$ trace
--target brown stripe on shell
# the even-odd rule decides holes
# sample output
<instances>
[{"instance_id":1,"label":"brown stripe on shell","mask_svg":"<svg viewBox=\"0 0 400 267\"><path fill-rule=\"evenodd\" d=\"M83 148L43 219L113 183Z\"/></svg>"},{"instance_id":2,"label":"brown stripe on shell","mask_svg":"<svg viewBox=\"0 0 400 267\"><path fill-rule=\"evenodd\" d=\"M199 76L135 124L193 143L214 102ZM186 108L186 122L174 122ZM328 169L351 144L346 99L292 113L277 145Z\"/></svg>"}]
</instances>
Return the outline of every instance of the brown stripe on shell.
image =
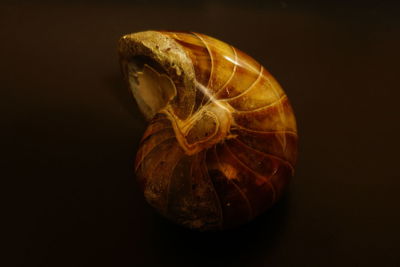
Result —
<instances>
[{"instance_id":1,"label":"brown stripe on shell","mask_svg":"<svg viewBox=\"0 0 400 267\"><path fill-rule=\"evenodd\" d=\"M249 112L234 112L233 116L236 125L243 128L251 130L260 131L285 131L296 132L296 124L294 115L292 109L286 95L278 101L271 105Z\"/></svg>"},{"instance_id":2,"label":"brown stripe on shell","mask_svg":"<svg viewBox=\"0 0 400 267\"><path fill-rule=\"evenodd\" d=\"M207 85L211 95L213 95L224 87L228 81L232 78L232 75L235 70L236 66L237 56L235 51L233 47L214 38L198 33L193 33L197 36L202 40L204 44L208 49L208 51L212 60L210 79Z\"/></svg>"},{"instance_id":3,"label":"brown stripe on shell","mask_svg":"<svg viewBox=\"0 0 400 267\"><path fill-rule=\"evenodd\" d=\"M259 63L238 49L234 48L237 55L237 59L235 63L236 65L236 69L235 74L229 82L216 96L217 99L222 99L231 98L236 96L240 94L246 90L256 81L260 74L261 66Z\"/></svg>"},{"instance_id":4,"label":"brown stripe on shell","mask_svg":"<svg viewBox=\"0 0 400 267\"><path fill-rule=\"evenodd\" d=\"M259 176L245 165L232 154L227 148L225 144L217 145L216 151L218 160L220 165L220 170L232 183L236 185L241 193L249 204L249 208L251 211L251 217L254 217L260 214L274 202L275 198L274 188L271 184L265 177Z\"/></svg>"},{"instance_id":5,"label":"brown stripe on shell","mask_svg":"<svg viewBox=\"0 0 400 267\"><path fill-rule=\"evenodd\" d=\"M235 143L235 146L240 147L243 151L247 151L249 155L262 153L264 157L273 158L277 160L281 161L281 164L289 165L292 170L297 158L297 154L296 150L297 146L298 138L296 134L292 132L254 132L242 129L236 129L232 130L232 134L237 135L236 139L229 140L229 142ZM280 141L283 137L285 140L285 145Z\"/></svg>"},{"instance_id":6,"label":"brown stripe on shell","mask_svg":"<svg viewBox=\"0 0 400 267\"><path fill-rule=\"evenodd\" d=\"M196 111L197 111L203 101L208 93L209 87L208 87L210 80L212 71L213 61L212 57L207 47L204 42L200 37L193 33L175 32L166 32L165 34L169 36L175 40L179 44L180 44L185 51L192 60L195 73L196 83L196 91L195 102L191 114Z\"/></svg>"},{"instance_id":7,"label":"brown stripe on shell","mask_svg":"<svg viewBox=\"0 0 400 267\"><path fill-rule=\"evenodd\" d=\"M277 170L282 163L282 161L273 157L271 157L265 154L255 150L250 147L246 146L242 143L235 139L230 139L225 142L225 144L231 152L237 159L254 172L268 180Z\"/></svg>"},{"instance_id":8,"label":"brown stripe on shell","mask_svg":"<svg viewBox=\"0 0 400 267\"><path fill-rule=\"evenodd\" d=\"M177 87L177 96L166 109L159 111L168 115L157 115L150 123L142 139L136 160L136 173L148 202L169 219L187 227L203 230L232 228L251 220L274 204L281 195L294 172L294 166L297 156L297 138L296 122L288 99L278 83L258 62L239 50L214 38L199 33L163 32L161 33L175 42L184 58L190 58L192 66L173 79L181 85L193 80L193 88L197 91L185 93L185 88ZM209 126L214 122L205 110L211 112L218 121L214 128ZM188 144L199 149L188 150Z\"/></svg>"},{"instance_id":9,"label":"brown stripe on shell","mask_svg":"<svg viewBox=\"0 0 400 267\"><path fill-rule=\"evenodd\" d=\"M206 153L203 151L197 154L192 157L191 169L192 185L192 211L190 223L190 228L201 228L220 229L223 223L221 206L220 205L219 200L209 176L207 168L205 164L205 159Z\"/></svg>"},{"instance_id":10,"label":"brown stripe on shell","mask_svg":"<svg viewBox=\"0 0 400 267\"><path fill-rule=\"evenodd\" d=\"M223 221L223 228L229 228L248 222L252 217L252 208L247 198L236 184L231 181L226 175L226 170L222 170L217 154L216 148L214 147L207 151L207 163L209 176L213 184L221 206Z\"/></svg>"},{"instance_id":11,"label":"brown stripe on shell","mask_svg":"<svg viewBox=\"0 0 400 267\"><path fill-rule=\"evenodd\" d=\"M163 176L171 173L164 169L163 172L156 171L156 167L160 165L168 169L173 168L173 161L179 160L184 155L183 151L179 146L175 139L169 139L155 147L141 162L136 170L137 178L142 186L147 201L153 206L155 206L161 213L165 208L165 200L167 196L166 188L168 184L168 177Z\"/></svg>"},{"instance_id":12,"label":"brown stripe on shell","mask_svg":"<svg viewBox=\"0 0 400 267\"><path fill-rule=\"evenodd\" d=\"M140 143L142 144L147 138L156 133L162 130L167 129L172 129L172 127L171 123L167 118L163 118L153 122L149 126L146 130L141 139Z\"/></svg>"},{"instance_id":13,"label":"brown stripe on shell","mask_svg":"<svg viewBox=\"0 0 400 267\"><path fill-rule=\"evenodd\" d=\"M223 100L226 101L237 111L251 111L265 107L269 105L273 104L278 101L284 96L284 92L279 85L267 71L263 68L259 78L248 90L237 96L233 98Z\"/></svg>"},{"instance_id":14,"label":"brown stripe on shell","mask_svg":"<svg viewBox=\"0 0 400 267\"><path fill-rule=\"evenodd\" d=\"M208 51L203 42L200 38L195 35L191 33L173 32L163 33L174 39L178 43L182 46L188 55L192 60L195 71L196 78L197 82L201 83L202 85L207 86L210 78L211 72L211 57Z\"/></svg>"},{"instance_id":15,"label":"brown stripe on shell","mask_svg":"<svg viewBox=\"0 0 400 267\"><path fill-rule=\"evenodd\" d=\"M166 141L172 139L176 139L175 134L172 128L168 128L159 131L155 133L148 138L141 144L140 148L137 153L135 165L135 169L139 168L138 167L147 155L161 144Z\"/></svg>"}]
</instances>

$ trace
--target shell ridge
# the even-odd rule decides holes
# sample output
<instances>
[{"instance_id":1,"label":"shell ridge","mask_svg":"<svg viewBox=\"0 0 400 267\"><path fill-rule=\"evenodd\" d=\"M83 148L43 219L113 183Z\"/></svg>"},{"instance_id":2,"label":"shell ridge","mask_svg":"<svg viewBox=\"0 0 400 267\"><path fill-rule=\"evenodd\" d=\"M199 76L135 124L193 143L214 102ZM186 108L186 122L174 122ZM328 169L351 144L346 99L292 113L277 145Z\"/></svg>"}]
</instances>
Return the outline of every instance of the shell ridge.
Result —
<instances>
[{"instance_id":1,"label":"shell ridge","mask_svg":"<svg viewBox=\"0 0 400 267\"><path fill-rule=\"evenodd\" d=\"M276 199L276 192L275 188L270 180L270 178L274 175L272 175L268 177L263 175L252 169L248 166L233 153L229 147L229 146L224 143L225 146L227 151L231 154L232 158L236 160L242 166L253 174L258 179L260 179L266 182L270 187L273 193L273 201L277 200Z\"/></svg>"},{"instance_id":2,"label":"shell ridge","mask_svg":"<svg viewBox=\"0 0 400 267\"><path fill-rule=\"evenodd\" d=\"M211 82L214 71L214 59L211 52L209 47L203 38L198 34L194 32L190 32L199 39L201 40L201 41L204 45L207 50L208 54L210 58L210 73L206 87L207 88L211 87L210 86L210 82ZM200 102L200 106L202 106L206 94L203 94L203 97L201 101Z\"/></svg>"},{"instance_id":3,"label":"shell ridge","mask_svg":"<svg viewBox=\"0 0 400 267\"><path fill-rule=\"evenodd\" d=\"M266 157L274 158L274 159L278 160L287 165L291 168L292 171L294 171L294 168L290 162L276 155L262 151L254 149L256 148L251 147L244 143L240 140L236 138L234 140L250 150L252 150L256 153L262 154Z\"/></svg>"},{"instance_id":4,"label":"shell ridge","mask_svg":"<svg viewBox=\"0 0 400 267\"><path fill-rule=\"evenodd\" d=\"M288 97L280 85L262 64L238 48L202 33L173 31L146 31L127 35L120 39L118 49L122 71L127 84L148 124L139 143L134 166L137 180L148 203L169 220L186 227L202 231L233 228L252 220L277 202L294 174L299 140L294 113Z\"/></svg>"},{"instance_id":5,"label":"shell ridge","mask_svg":"<svg viewBox=\"0 0 400 267\"><path fill-rule=\"evenodd\" d=\"M146 134L146 131L144 134L141 140L140 139L140 144L143 144L145 142L155 134L159 133L161 131L173 129L173 127L171 126L167 126L169 127L165 127L158 129L155 131L148 134ZM155 124L151 124L149 127L149 128L154 125Z\"/></svg>"},{"instance_id":6,"label":"shell ridge","mask_svg":"<svg viewBox=\"0 0 400 267\"><path fill-rule=\"evenodd\" d=\"M174 136L167 138L155 145L145 154L147 155L142 155L140 156L140 160L134 165L136 165L136 169L135 167L136 171L138 168L149 154L153 152L157 147L166 142L171 140L172 139L177 138ZM138 156L140 152L141 151L138 151Z\"/></svg>"},{"instance_id":7,"label":"shell ridge","mask_svg":"<svg viewBox=\"0 0 400 267\"><path fill-rule=\"evenodd\" d=\"M239 94L233 97L221 99L221 101L226 101L228 102L236 99L246 94L253 89L259 80L261 80L261 77L263 77L263 69L264 69L262 65L260 64L259 74L258 75L256 79L249 87Z\"/></svg>"},{"instance_id":8,"label":"shell ridge","mask_svg":"<svg viewBox=\"0 0 400 267\"><path fill-rule=\"evenodd\" d=\"M204 152L204 159L202 162L202 170L204 174L207 178L206 178L209 182L210 183L210 187L214 194L218 203L218 207L220 219L220 225L219 225L222 229L222 227L224 220L222 208L222 205L220 197L217 193L215 187L215 185L211 177L208 172L208 169L206 165L207 159L207 154L208 150Z\"/></svg>"},{"instance_id":9,"label":"shell ridge","mask_svg":"<svg viewBox=\"0 0 400 267\"><path fill-rule=\"evenodd\" d=\"M211 87L210 86L210 85L214 71L214 59L209 46L207 44L205 40L198 34L194 32L192 32L192 34L202 41L202 42L207 50L208 53L210 58L210 73L207 84L207 88Z\"/></svg>"},{"instance_id":10,"label":"shell ridge","mask_svg":"<svg viewBox=\"0 0 400 267\"><path fill-rule=\"evenodd\" d=\"M238 56L236 50L233 46L230 45L231 48L234 53L235 58L234 59L233 69L231 74L227 81L215 92L214 96L217 98L220 93L231 81L236 73L237 68L237 64ZM207 101L210 102L211 100Z\"/></svg>"},{"instance_id":11,"label":"shell ridge","mask_svg":"<svg viewBox=\"0 0 400 267\"><path fill-rule=\"evenodd\" d=\"M224 175L225 176L227 181L233 185L242 197L247 205L249 210L249 218L253 217L253 208L248 198L239 186L233 180L228 178ZM220 163L219 157L217 152L216 151L216 145L214 148L214 152L219 170L224 174L223 169Z\"/></svg>"},{"instance_id":12,"label":"shell ridge","mask_svg":"<svg viewBox=\"0 0 400 267\"><path fill-rule=\"evenodd\" d=\"M279 116L281 120L285 125L287 121L284 110L282 105L279 105L278 108ZM287 135L284 135L279 138L278 139L282 146L284 151L286 150L287 143L286 136ZM276 87L273 86L268 76L266 80L270 86L274 89L273 91L278 98L279 96L279 92L277 92ZM288 98L286 94L282 94L284 95L277 100L277 102L282 102L285 98L288 102Z\"/></svg>"},{"instance_id":13,"label":"shell ridge","mask_svg":"<svg viewBox=\"0 0 400 267\"><path fill-rule=\"evenodd\" d=\"M256 130L247 128L237 124L236 123L233 127L232 125L231 131L236 131L234 130L241 131L245 131L250 133L261 134L273 134L280 133L291 134L297 137L297 132L289 130L265 130L267 131L261 130Z\"/></svg>"},{"instance_id":14,"label":"shell ridge","mask_svg":"<svg viewBox=\"0 0 400 267\"><path fill-rule=\"evenodd\" d=\"M261 107L255 108L257 109L249 110L235 110L234 113L239 114L243 114L255 112L263 111L270 108L275 106L284 100L287 99L287 95L283 94L283 95L273 102ZM281 115L281 111L283 112L282 108L279 105L278 109L279 107L280 117ZM282 120L285 121L286 123L286 120Z\"/></svg>"},{"instance_id":15,"label":"shell ridge","mask_svg":"<svg viewBox=\"0 0 400 267\"><path fill-rule=\"evenodd\" d=\"M179 163L184 157L185 156L181 156L174 164L174 165L171 169L170 174L168 176L168 183L166 189L166 198L164 210L165 214L168 214L169 209L168 204L169 206L169 198L171 187L171 182L173 178L173 174L175 170L176 167Z\"/></svg>"}]
</instances>

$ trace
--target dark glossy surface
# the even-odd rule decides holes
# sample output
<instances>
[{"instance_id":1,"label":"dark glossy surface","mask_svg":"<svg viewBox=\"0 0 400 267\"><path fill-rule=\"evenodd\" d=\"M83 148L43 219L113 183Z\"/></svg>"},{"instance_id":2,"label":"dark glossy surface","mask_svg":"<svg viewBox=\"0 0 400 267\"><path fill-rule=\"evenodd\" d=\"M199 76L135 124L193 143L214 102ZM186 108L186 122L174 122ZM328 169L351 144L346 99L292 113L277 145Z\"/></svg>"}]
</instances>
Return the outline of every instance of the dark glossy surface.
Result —
<instances>
[{"instance_id":1,"label":"dark glossy surface","mask_svg":"<svg viewBox=\"0 0 400 267\"><path fill-rule=\"evenodd\" d=\"M287 97L278 83L265 68L240 50L212 37L199 33L145 31L123 36L119 43L119 52L122 71L128 87L146 118L151 118L141 141L135 162L135 174L148 203L168 219L185 227L202 231L232 229L251 221L263 213L280 199L294 173L298 143L295 117ZM145 58L163 71L162 75L148 65L140 66Z\"/></svg>"},{"instance_id":2,"label":"dark glossy surface","mask_svg":"<svg viewBox=\"0 0 400 267\"><path fill-rule=\"evenodd\" d=\"M11 237L4 240L10 252L5 251L15 266L191 266L396 266L400 264L399 247L400 235L398 155L399 148L398 73L400 38L399 6L390 1L353 1L349 4L288 1L265 4L258 2L202 2L191 6L178 3L111 1L81 3L77 1L37 2L14 2L1 3L0 14L2 41L0 45L1 111L1 177L7 194L2 218L7 224L5 230ZM203 32L232 44L256 58L279 80L290 99L296 113L301 141L296 174L286 195L273 209L258 220L238 230L217 234L203 234L192 232L170 225L147 207L133 178L133 159L145 126L122 81L116 51L116 43L121 34L155 28Z\"/></svg>"}]
</instances>

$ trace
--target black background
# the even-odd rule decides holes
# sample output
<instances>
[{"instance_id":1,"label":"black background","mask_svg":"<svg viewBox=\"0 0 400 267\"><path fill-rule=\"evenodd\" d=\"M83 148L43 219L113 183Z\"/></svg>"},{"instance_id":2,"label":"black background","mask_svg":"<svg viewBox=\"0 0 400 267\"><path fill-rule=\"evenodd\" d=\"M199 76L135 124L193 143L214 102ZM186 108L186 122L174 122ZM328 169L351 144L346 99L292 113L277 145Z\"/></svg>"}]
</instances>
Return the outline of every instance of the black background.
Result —
<instances>
[{"instance_id":1,"label":"black background","mask_svg":"<svg viewBox=\"0 0 400 267\"><path fill-rule=\"evenodd\" d=\"M41 266L400 266L399 163L399 89L400 9L394 1L199 1L111 1L5 1L0 5L0 68L1 90L0 111L1 179L5 206L2 210L3 229L10 238L4 239L12 265ZM122 81L116 50L117 39L124 34L148 29L187 30L201 32L221 39L241 49L257 59L278 79L290 98L297 116L300 139L300 152L295 177L286 195L272 210L253 222L237 230L219 233L204 233L192 232L168 223L146 205L134 181L133 161L145 124Z\"/></svg>"}]
</instances>

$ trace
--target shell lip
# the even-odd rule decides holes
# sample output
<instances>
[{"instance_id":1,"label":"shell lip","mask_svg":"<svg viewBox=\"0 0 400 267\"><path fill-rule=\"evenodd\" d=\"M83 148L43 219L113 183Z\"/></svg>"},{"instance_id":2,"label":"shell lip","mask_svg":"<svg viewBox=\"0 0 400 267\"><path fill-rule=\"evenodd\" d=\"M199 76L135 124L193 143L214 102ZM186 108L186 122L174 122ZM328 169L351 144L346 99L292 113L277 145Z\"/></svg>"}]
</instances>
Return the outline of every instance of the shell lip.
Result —
<instances>
[{"instance_id":1,"label":"shell lip","mask_svg":"<svg viewBox=\"0 0 400 267\"><path fill-rule=\"evenodd\" d=\"M192 61L180 44L171 38L158 31L146 31L125 35L119 39L118 47L119 57L122 71L125 81L128 81L130 74L127 64L136 56L147 57L158 64L172 80L177 90L176 97L169 103L173 106L174 112L178 118L185 119L191 114L196 93L195 82L195 73Z\"/></svg>"}]
</instances>

